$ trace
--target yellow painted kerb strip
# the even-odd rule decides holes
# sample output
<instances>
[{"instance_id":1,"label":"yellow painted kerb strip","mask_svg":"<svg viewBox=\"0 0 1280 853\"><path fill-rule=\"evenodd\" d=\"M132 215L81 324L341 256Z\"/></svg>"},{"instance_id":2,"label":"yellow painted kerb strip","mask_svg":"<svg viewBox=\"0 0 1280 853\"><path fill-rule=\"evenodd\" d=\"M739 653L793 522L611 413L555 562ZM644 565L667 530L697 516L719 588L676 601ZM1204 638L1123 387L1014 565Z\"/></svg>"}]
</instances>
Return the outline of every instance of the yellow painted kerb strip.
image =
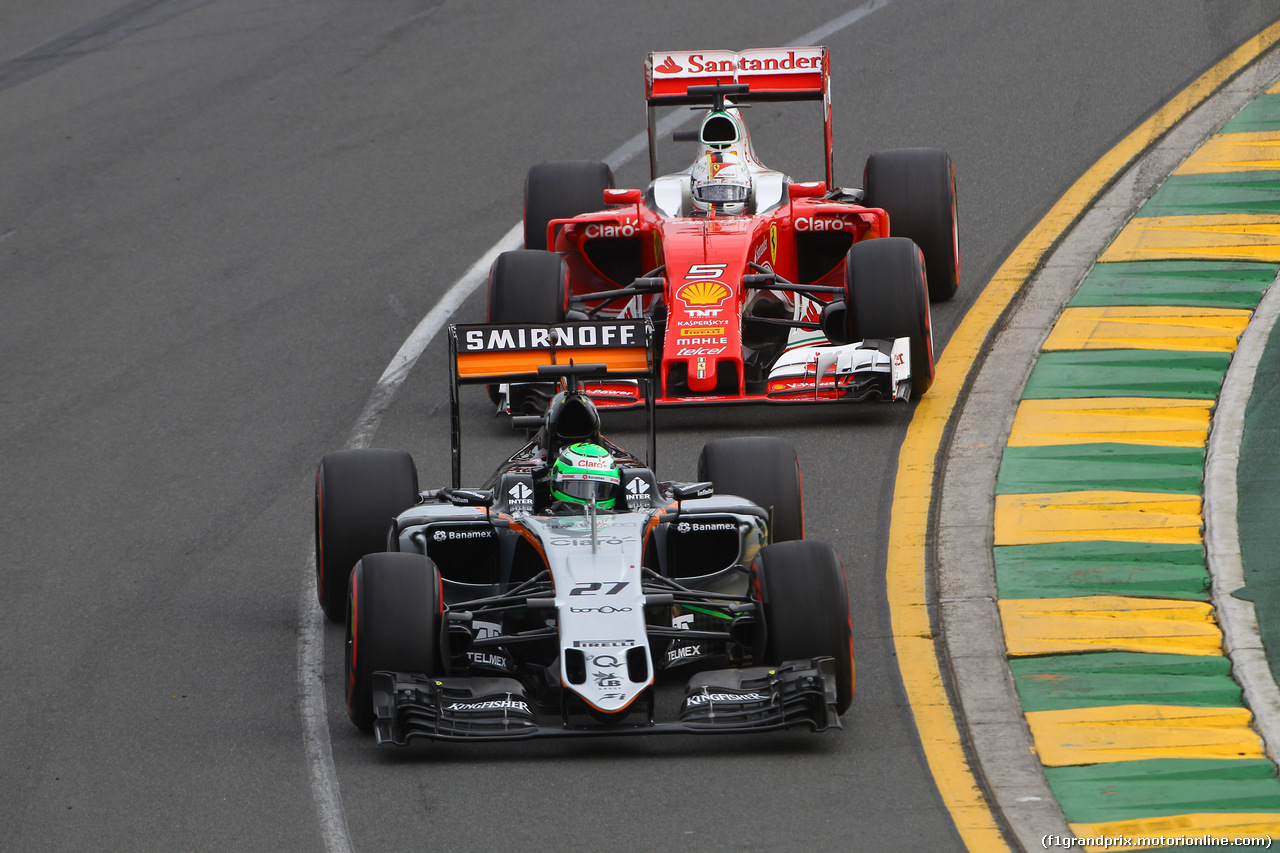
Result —
<instances>
[{"instance_id":1,"label":"yellow painted kerb strip","mask_svg":"<svg viewBox=\"0 0 1280 853\"><path fill-rule=\"evenodd\" d=\"M950 339L938 365L938 378L929 394L919 401L900 451L891 517L886 582L896 656L927 760L940 793L966 846L972 851L989 851L1008 847L967 759L943 683L927 610L926 585L926 551L935 462L943 444L943 436L968 375L996 322L1040 261L1082 211L1135 158L1234 75L1280 40L1280 23L1253 37L1181 92L1090 168L1037 224L991 279Z\"/></svg>"},{"instance_id":2,"label":"yellow painted kerb strip","mask_svg":"<svg viewBox=\"0 0 1280 853\"><path fill-rule=\"evenodd\" d=\"M1209 836L1215 839L1274 839L1280 837L1280 821L1275 813L1204 813L1164 816L1105 823L1071 823L1070 827L1077 838L1146 839L1174 836L1191 837ZM1161 845L1131 846L1121 847L1116 843L1106 848L1091 846L1084 848L1089 851L1139 850ZM1253 849L1267 849L1262 844Z\"/></svg>"},{"instance_id":3,"label":"yellow painted kerb strip","mask_svg":"<svg viewBox=\"0 0 1280 853\"><path fill-rule=\"evenodd\" d=\"M1118 306L1114 307L1077 307L1064 309L1042 348L1046 351L1116 349L1148 349L1168 351L1233 352L1252 314L1252 310L1177 306Z\"/></svg>"},{"instance_id":4,"label":"yellow painted kerb strip","mask_svg":"<svg viewBox=\"0 0 1280 853\"><path fill-rule=\"evenodd\" d=\"M1079 491L997 495L994 513L994 544L999 546L1099 540L1169 544L1201 544L1202 500L1200 494L1189 494L1103 490Z\"/></svg>"},{"instance_id":5,"label":"yellow painted kerb strip","mask_svg":"<svg viewBox=\"0 0 1280 853\"><path fill-rule=\"evenodd\" d=\"M1007 445L1011 447L1048 446L1107 442L1194 448L1206 446L1213 400L1122 397L1118 398L1046 399L1024 400L1019 404Z\"/></svg>"},{"instance_id":6,"label":"yellow painted kerb strip","mask_svg":"<svg viewBox=\"0 0 1280 853\"><path fill-rule=\"evenodd\" d=\"M1049 767L1170 758L1199 759L1266 759L1261 737L1249 726L1253 715L1245 707L1210 707L1146 704L1134 704L1031 712L1026 715L1042 764Z\"/></svg>"},{"instance_id":7,"label":"yellow painted kerb strip","mask_svg":"<svg viewBox=\"0 0 1280 853\"><path fill-rule=\"evenodd\" d=\"M1020 656L1117 651L1209 656L1222 655L1222 634L1214 619L1212 607L1207 602L1100 595L1049 599L1002 599L998 602L1009 656Z\"/></svg>"}]
</instances>

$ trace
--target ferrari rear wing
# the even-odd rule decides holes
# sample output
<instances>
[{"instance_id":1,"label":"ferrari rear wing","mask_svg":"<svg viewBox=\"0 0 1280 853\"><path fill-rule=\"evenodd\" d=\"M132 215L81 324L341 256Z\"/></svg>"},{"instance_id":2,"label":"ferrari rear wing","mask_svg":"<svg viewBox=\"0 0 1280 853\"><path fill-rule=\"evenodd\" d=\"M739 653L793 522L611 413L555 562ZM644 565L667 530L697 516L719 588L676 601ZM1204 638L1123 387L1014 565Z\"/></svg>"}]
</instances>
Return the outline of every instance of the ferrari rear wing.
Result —
<instances>
[{"instance_id":1,"label":"ferrari rear wing","mask_svg":"<svg viewBox=\"0 0 1280 853\"><path fill-rule=\"evenodd\" d=\"M662 51L650 53L645 66L651 179L657 177L655 107L711 104L714 90L733 86L732 98L737 103L778 101L819 100L823 103L825 157L827 185L833 187L829 57L826 46L759 48L744 50Z\"/></svg>"},{"instance_id":2,"label":"ferrari rear wing","mask_svg":"<svg viewBox=\"0 0 1280 853\"><path fill-rule=\"evenodd\" d=\"M461 465L460 386L467 384L538 383L565 381L574 388L580 377L595 379L637 380L644 394L648 421L650 459L651 466L656 442L654 422L656 370L653 351L653 325L648 318L573 322L558 324L453 324L449 326L451 431L453 487L460 487Z\"/></svg>"}]
</instances>

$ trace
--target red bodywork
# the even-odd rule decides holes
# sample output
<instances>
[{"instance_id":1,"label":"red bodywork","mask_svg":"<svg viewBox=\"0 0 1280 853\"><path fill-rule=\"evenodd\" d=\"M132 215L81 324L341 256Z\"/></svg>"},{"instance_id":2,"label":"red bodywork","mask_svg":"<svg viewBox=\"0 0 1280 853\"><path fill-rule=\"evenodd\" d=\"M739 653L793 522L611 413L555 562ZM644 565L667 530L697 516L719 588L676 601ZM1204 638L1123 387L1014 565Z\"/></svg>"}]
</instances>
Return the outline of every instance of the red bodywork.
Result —
<instances>
[{"instance_id":1,"label":"red bodywork","mask_svg":"<svg viewBox=\"0 0 1280 853\"><path fill-rule=\"evenodd\" d=\"M844 283L844 253L856 241L889 235L889 220L885 210L823 199L824 183L793 185L790 198L766 214L674 219L651 210L638 198L614 209L551 222L548 242L569 261L571 295L580 296L622 288L642 273L663 267L666 284L661 298L667 312L660 370L660 403L708 402L708 394L726 402L777 401L782 387L747 393L741 318L752 292L742 286L743 276L768 270L791 282L839 287ZM821 253L835 262L809 281L801 273L799 244L809 235L824 235ZM644 298L638 313L634 302L616 302L601 309L600 316L650 316L657 296ZM599 405L633 405L638 401L634 389L623 386L592 393ZM810 300L801 319L817 323L821 310ZM670 379L673 368L684 373L685 381L674 395ZM722 383L727 370L737 381L733 391ZM586 302L583 308L596 308L602 302ZM812 380L803 384L812 399Z\"/></svg>"}]
</instances>

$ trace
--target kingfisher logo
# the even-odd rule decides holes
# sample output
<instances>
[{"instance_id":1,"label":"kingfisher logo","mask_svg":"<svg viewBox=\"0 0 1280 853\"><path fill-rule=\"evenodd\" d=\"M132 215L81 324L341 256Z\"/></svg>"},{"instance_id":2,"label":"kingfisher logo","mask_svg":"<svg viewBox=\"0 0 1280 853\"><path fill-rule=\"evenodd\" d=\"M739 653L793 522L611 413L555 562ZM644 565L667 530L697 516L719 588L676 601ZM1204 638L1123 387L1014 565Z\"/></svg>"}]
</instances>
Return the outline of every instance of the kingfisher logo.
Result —
<instances>
[{"instance_id":1,"label":"kingfisher logo","mask_svg":"<svg viewBox=\"0 0 1280 853\"><path fill-rule=\"evenodd\" d=\"M687 305L702 308L718 307L724 303L731 294L731 289L718 280L702 280L688 283L677 291L677 297Z\"/></svg>"},{"instance_id":2,"label":"kingfisher logo","mask_svg":"<svg viewBox=\"0 0 1280 853\"><path fill-rule=\"evenodd\" d=\"M653 70L658 73L667 74L678 74L684 71L683 67L674 61L671 56L667 56L663 62Z\"/></svg>"}]
</instances>

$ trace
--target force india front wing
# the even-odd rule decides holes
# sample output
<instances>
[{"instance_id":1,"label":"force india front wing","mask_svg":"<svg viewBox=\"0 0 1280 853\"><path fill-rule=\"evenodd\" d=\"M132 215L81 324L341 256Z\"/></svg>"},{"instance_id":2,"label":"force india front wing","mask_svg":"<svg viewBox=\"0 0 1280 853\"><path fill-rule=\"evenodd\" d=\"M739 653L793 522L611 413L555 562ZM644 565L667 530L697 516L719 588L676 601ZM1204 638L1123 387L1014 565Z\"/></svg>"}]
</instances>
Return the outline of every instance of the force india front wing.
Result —
<instances>
[{"instance_id":1,"label":"force india front wing","mask_svg":"<svg viewBox=\"0 0 1280 853\"><path fill-rule=\"evenodd\" d=\"M643 705L615 722L605 722L586 713L574 712L565 704L550 708L538 706L519 680L505 677L431 677L410 673L377 672L373 676L372 685L376 741L381 744L405 745L414 738L445 740L507 740L540 737L600 736L665 733L697 733L716 734L761 732L804 725L815 731L842 728L836 710L836 681L833 659L825 657L802 661L790 661L775 667L753 667L700 672L687 683L677 720L655 721L652 689L642 697Z\"/></svg>"}]
</instances>

